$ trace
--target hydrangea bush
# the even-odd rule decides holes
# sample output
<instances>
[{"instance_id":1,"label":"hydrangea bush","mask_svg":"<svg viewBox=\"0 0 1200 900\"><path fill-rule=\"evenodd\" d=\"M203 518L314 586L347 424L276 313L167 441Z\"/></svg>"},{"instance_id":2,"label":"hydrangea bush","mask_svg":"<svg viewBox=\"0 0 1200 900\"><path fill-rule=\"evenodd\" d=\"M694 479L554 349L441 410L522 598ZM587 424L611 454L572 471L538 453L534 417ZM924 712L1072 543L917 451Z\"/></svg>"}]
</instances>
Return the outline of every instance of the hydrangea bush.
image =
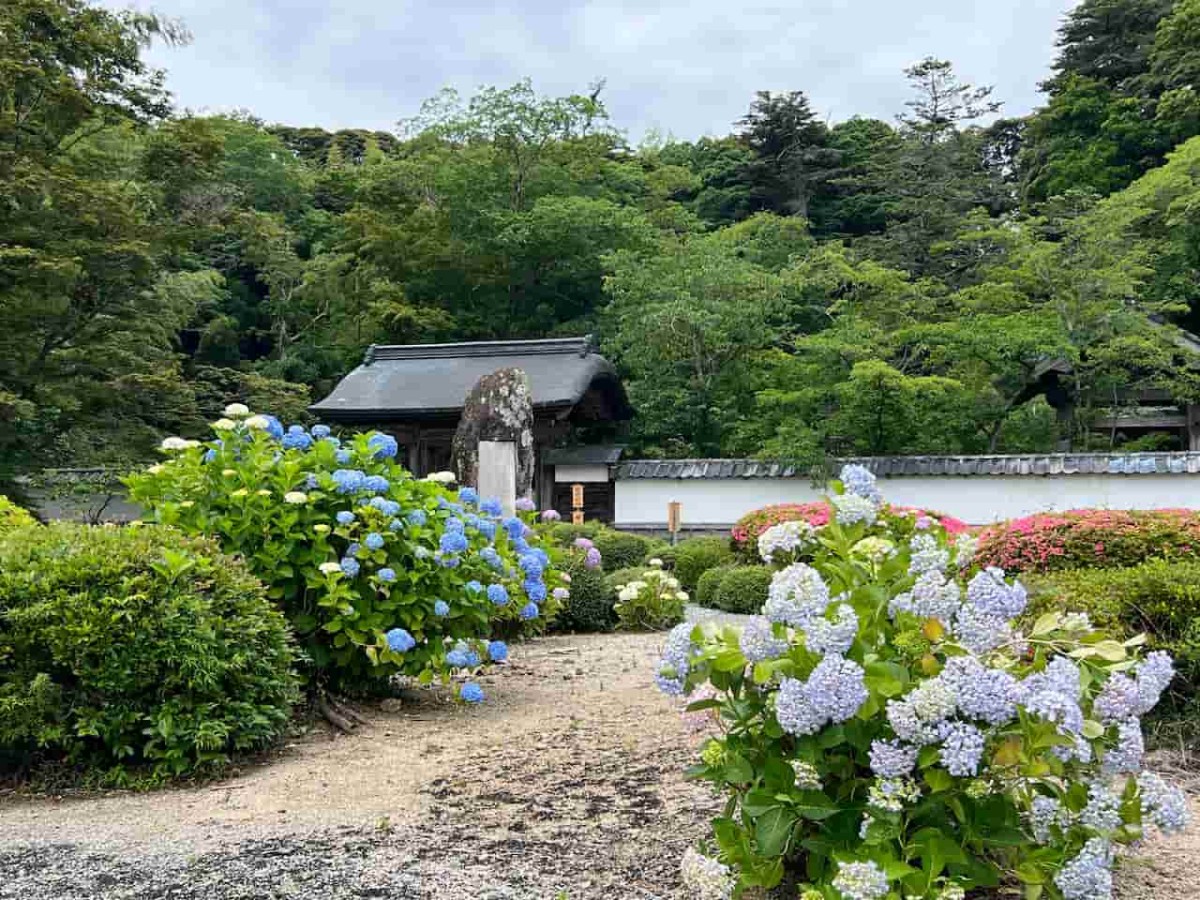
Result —
<instances>
[{"instance_id":1,"label":"hydrangea bush","mask_svg":"<svg viewBox=\"0 0 1200 900\"><path fill-rule=\"evenodd\" d=\"M664 570L662 560L656 558L650 560L647 568L636 579L617 586L617 601L614 607L621 627L630 630L661 630L676 624L683 618L684 606L689 598L688 592L681 590L680 581Z\"/></svg>"},{"instance_id":2,"label":"hydrangea bush","mask_svg":"<svg viewBox=\"0 0 1200 900\"><path fill-rule=\"evenodd\" d=\"M955 900L973 889L1019 884L1029 900L1103 900L1111 896L1114 848L1137 841L1152 828L1173 832L1187 822L1186 798L1144 767L1140 718L1154 706L1173 676L1171 659L1159 651L1140 657L1141 638L1118 643L1095 631L1083 615L1053 612L1040 617L1023 634L1014 622L1026 609L1026 591L997 568L971 568L972 542L951 537L931 516L912 518L910 527L886 536L878 531L887 514L869 471L848 466L830 499L831 519L813 531L806 562L781 561L760 614L743 627L683 624L670 632L656 681L668 695L702 697L687 709L716 711L721 731L705 743L691 774L729 795L723 814L714 820L712 846L684 858L683 876L697 896L726 899L749 887L785 885L803 900Z\"/></svg>"},{"instance_id":3,"label":"hydrangea bush","mask_svg":"<svg viewBox=\"0 0 1200 900\"><path fill-rule=\"evenodd\" d=\"M424 684L455 671L466 675L497 657L485 640L508 624L535 623L553 616L568 592L567 578L553 563L563 551L540 542L532 527L533 504L522 500L517 516L503 516L498 501L479 497L472 488L449 492L444 475L419 481L396 462L396 440L377 431L339 439L325 426L283 428L277 420L233 404L215 425L215 439L205 443L169 438L162 443L167 460L127 479L132 498L147 508L155 520L190 533L216 536L225 551L240 554L268 586L269 596L283 607L309 656L317 679L355 688L372 678L400 674L419 677ZM477 687L459 690L464 701L482 700Z\"/></svg>"}]
</instances>

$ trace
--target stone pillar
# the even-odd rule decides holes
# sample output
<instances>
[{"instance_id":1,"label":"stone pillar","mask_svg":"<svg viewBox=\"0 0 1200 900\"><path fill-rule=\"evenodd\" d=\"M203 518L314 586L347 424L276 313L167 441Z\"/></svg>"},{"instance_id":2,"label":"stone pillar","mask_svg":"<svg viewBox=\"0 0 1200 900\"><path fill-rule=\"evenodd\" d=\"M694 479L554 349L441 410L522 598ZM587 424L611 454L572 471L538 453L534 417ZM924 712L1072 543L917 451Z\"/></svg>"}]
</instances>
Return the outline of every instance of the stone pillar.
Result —
<instances>
[{"instance_id":1,"label":"stone pillar","mask_svg":"<svg viewBox=\"0 0 1200 900\"><path fill-rule=\"evenodd\" d=\"M479 441L478 446L478 490L481 497L499 499L505 515L512 515L515 511L517 472L517 444L511 441Z\"/></svg>"}]
</instances>

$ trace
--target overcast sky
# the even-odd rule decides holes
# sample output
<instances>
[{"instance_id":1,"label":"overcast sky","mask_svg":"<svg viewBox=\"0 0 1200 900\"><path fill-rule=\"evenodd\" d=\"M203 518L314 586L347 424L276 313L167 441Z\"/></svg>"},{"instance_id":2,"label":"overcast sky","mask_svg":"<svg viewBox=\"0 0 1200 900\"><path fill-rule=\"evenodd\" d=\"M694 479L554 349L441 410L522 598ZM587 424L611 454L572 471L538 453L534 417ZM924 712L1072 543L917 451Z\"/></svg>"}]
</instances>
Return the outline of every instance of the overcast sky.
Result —
<instances>
[{"instance_id":1,"label":"overcast sky","mask_svg":"<svg viewBox=\"0 0 1200 900\"><path fill-rule=\"evenodd\" d=\"M822 116L833 122L858 114L892 119L908 97L901 69L928 54L952 60L964 80L993 85L1007 115L1023 114L1038 104L1037 84L1048 72L1057 24L1077 0L789 0L569 0L190 0L105 0L105 6L149 8L183 20L195 36L191 47L152 50L151 61L169 70L169 83L180 105L203 113L247 109L268 122L393 130L397 120L415 114L422 100L448 84L467 94L482 84L508 85L528 75L539 92L556 95L582 91L597 77L607 78L605 97L614 122L636 143L649 128L680 138L727 134L758 90L804 90Z\"/></svg>"}]
</instances>

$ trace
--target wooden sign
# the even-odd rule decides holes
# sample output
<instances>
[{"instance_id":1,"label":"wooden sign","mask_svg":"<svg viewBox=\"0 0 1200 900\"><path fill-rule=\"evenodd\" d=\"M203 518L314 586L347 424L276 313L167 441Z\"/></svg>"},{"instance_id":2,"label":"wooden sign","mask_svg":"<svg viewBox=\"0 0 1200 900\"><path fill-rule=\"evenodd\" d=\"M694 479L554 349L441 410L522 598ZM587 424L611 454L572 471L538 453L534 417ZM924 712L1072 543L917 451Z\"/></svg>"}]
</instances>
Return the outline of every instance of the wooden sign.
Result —
<instances>
[{"instance_id":1,"label":"wooden sign","mask_svg":"<svg viewBox=\"0 0 1200 900\"><path fill-rule=\"evenodd\" d=\"M668 512L667 523L669 532L675 534L679 531L681 522L681 503L678 501L670 501L668 505Z\"/></svg>"},{"instance_id":2,"label":"wooden sign","mask_svg":"<svg viewBox=\"0 0 1200 900\"><path fill-rule=\"evenodd\" d=\"M584 514L582 510L576 510L572 512L572 524L576 525L580 525L584 524Z\"/></svg>"},{"instance_id":3,"label":"wooden sign","mask_svg":"<svg viewBox=\"0 0 1200 900\"><path fill-rule=\"evenodd\" d=\"M572 484L572 507L577 510L581 510L584 505L584 485L580 483Z\"/></svg>"}]
</instances>

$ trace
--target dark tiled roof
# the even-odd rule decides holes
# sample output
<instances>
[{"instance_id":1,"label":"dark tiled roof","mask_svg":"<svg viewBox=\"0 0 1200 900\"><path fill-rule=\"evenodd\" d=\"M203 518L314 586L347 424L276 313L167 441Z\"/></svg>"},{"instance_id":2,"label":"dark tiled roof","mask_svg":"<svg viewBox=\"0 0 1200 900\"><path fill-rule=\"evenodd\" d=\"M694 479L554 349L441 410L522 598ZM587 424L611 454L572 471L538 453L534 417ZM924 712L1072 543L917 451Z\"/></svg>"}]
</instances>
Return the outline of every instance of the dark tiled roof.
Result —
<instances>
[{"instance_id":1,"label":"dark tiled roof","mask_svg":"<svg viewBox=\"0 0 1200 900\"><path fill-rule=\"evenodd\" d=\"M862 464L881 477L898 477L927 475L966 476L985 475L1028 476L1094 474L1138 475L1149 474L1200 474L1200 451L1170 453L1106 454L1070 454L882 457L847 459L839 462ZM747 478L809 478L811 472L786 463L744 459L692 459L688 460L627 460L618 467L616 479L724 479Z\"/></svg>"},{"instance_id":2,"label":"dark tiled roof","mask_svg":"<svg viewBox=\"0 0 1200 900\"><path fill-rule=\"evenodd\" d=\"M543 455L543 461L549 465L567 466L576 465L612 465L618 462L623 452L623 447L612 445L587 445L581 446L547 450Z\"/></svg>"},{"instance_id":3,"label":"dark tiled roof","mask_svg":"<svg viewBox=\"0 0 1200 900\"><path fill-rule=\"evenodd\" d=\"M628 415L627 401L613 366L593 350L590 337L523 341L499 341L449 344L374 346L368 349L363 363L347 375L327 397L310 407L313 413L335 419L382 418L391 416L451 414L461 410L466 396L480 378L502 368L520 368L529 376L535 409L575 406L597 379L607 382L614 393L621 418Z\"/></svg>"}]
</instances>

